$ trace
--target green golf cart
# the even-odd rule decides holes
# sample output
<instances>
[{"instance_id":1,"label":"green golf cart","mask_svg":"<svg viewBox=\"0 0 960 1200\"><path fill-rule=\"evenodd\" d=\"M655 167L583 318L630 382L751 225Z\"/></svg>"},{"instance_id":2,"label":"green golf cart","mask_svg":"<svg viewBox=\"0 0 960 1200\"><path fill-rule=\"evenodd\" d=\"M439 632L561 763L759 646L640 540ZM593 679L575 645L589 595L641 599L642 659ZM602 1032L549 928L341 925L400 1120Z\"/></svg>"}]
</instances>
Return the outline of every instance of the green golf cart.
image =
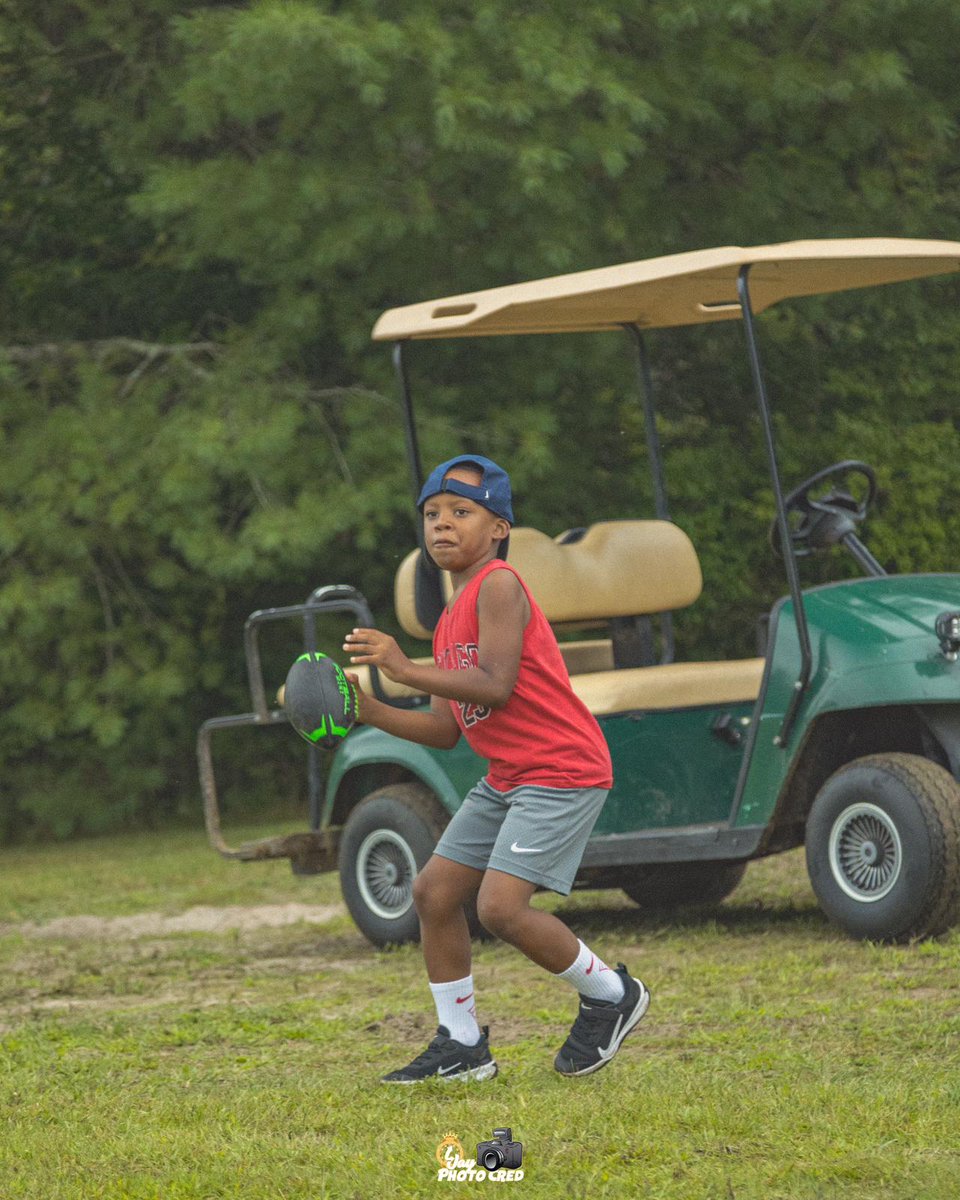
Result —
<instances>
[{"instance_id":1,"label":"green golf cart","mask_svg":"<svg viewBox=\"0 0 960 1200\"><path fill-rule=\"evenodd\" d=\"M567 531L517 527L508 552L557 632L574 689L598 718L611 749L616 780L584 854L576 887L621 889L642 907L717 903L737 887L750 860L804 845L811 884L825 913L854 937L898 941L941 934L960 914L960 574L888 575L856 534L876 491L871 466L851 459L827 467L783 494L754 315L783 300L960 271L960 242L855 238L697 251L455 296L387 311L372 336L394 346L414 496L423 478L404 350L410 340L623 330L636 348L656 509L652 519L625 518ZM732 320L743 324L775 500L770 536L784 563L786 593L770 611L763 656L731 661L675 662L672 613L696 602L703 585L697 553L688 536L669 519L645 337L646 330ZM453 751L436 752L369 728L356 728L329 762L309 752L310 830L231 849L222 838L210 739L219 728L282 723L284 713L268 705L256 640L265 621L302 619L306 648L313 648L317 613L341 612L364 624L375 622L362 595L347 584L316 589L303 605L255 612L247 622L246 647L254 712L209 720L199 732L198 749L208 834L220 853L245 860L288 856L298 874L339 869L345 901L360 930L378 946L418 937L411 885L461 798L486 769L462 740ZM450 585L419 548L413 546L396 574L396 618L430 660L430 636ZM853 556L863 576L806 589L800 586L797 559L839 544ZM414 707L429 700L366 670L363 686L390 703Z\"/></svg>"}]
</instances>

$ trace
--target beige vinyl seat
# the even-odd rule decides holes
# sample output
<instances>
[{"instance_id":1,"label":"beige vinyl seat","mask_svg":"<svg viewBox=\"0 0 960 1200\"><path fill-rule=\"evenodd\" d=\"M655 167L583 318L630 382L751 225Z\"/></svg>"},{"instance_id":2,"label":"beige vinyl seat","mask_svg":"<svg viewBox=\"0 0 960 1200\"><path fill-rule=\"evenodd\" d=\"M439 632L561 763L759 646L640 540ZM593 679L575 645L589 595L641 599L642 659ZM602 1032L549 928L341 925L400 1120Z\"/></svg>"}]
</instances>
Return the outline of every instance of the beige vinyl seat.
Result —
<instances>
[{"instance_id":1,"label":"beige vinyl seat","mask_svg":"<svg viewBox=\"0 0 960 1200\"><path fill-rule=\"evenodd\" d=\"M605 625L611 619L653 615L686 607L699 598L703 579L695 550L687 535L674 524L659 520L622 520L595 523L576 540L557 540L534 528L518 527L511 531L509 556L557 633ZM764 663L762 658L728 661L689 662L615 669L611 638L565 640L560 643L574 690L595 715L754 701L759 691ZM429 642L433 635L418 613L416 582L418 549L403 560L395 579L395 602L398 620L406 633ZM388 696L417 696L414 690L396 685L381 676L381 685ZM357 671L366 690L370 688L369 671ZM450 595L449 577L444 579L445 595ZM432 663L429 654L416 661Z\"/></svg>"}]
</instances>

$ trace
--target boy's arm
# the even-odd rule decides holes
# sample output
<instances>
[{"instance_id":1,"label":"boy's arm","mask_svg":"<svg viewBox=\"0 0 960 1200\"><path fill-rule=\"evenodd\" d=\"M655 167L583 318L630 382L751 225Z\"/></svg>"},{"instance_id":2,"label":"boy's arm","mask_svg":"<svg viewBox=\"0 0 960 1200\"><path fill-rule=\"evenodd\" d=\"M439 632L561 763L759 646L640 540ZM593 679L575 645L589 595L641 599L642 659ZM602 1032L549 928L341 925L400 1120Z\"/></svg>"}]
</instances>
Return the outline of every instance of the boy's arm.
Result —
<instances>
[{"instance_id":1,"label":"boy's arm","mask_svg":"<svg viewBox=\"0 0 960 1200\"><path fill-rule=\"evenodd\" d=\"M351 663L374 665L393 681L411 686L434 696L492 708L501 708L506 704L514 688L519 670L524 630L531 614L523 587L512 571L498 570L487 576L481 584L478 597L478 666L449 670L413 663L401 650L393 638L379 630L359 628L347 635L343 650L351 654Z\"/></svg>"},{"instance_id":2,"label":"boy's arm","mask_svg":"<svg viewBox=\"0 0 960 1200\"><path fill-rule=\"evenodd\" d=\"M446 700L432 699L430 712L401 709L385 703L363 692L355 675L347 672L347 677L356 685L358 698L358 720L362 723L371 725L396 736L438 749L452 749L459 739L460 730L449 704Z\"/></svg>"}]
</instances>

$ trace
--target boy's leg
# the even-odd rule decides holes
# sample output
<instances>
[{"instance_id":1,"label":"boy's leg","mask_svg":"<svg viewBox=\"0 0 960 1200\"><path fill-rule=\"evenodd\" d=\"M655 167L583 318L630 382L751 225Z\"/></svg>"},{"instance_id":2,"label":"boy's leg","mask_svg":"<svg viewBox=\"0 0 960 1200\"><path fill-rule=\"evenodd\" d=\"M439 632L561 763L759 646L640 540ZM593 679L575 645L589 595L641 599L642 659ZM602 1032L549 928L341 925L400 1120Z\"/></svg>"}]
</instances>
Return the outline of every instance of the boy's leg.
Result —
<instances>
[{"instance_id":1,"label":"boy's leg","mask_svg":"<svg viewBox=\"0 0 960 1200\"><path fill-rule=\"evenodd\" d=\"M429 1046L408 1065L383 1077L382 1082L392 1084L414 1084L430 1079L485 1080L497 1074L497 1065L490 1052L486 1030L478 1027L471 969L471 942L463 906L476 896L484 872L434 854L414 881L414 900L420 920L422 945L432 994L437 1008L439 1028Z\"/></svg>"},{"instance_id":2,"label":"boy's leg","mask_svg":"<svg viewBox=\"0 0 960 1200\"><path fill-rule=\"evenodd\" d=\"M420 921L422 948L440 1025L446 1027L453 1037L467 1045L474 1045L482 1035L476 1019L471 970L471 938L463 906L475 900L492 850L509 809L500 795L481 782L470 791L442 834L433 855L414 882L413 897Z\"/></svg>"},{"instance_id":3,"label":"boy's leg","mask_svg":"<svg viewBox=\"0 0 960 1200\"><path fill-rule=\"evenodd\" d=\"M641 981L631 977L622 963L612 971L554 915L528 907L536 884L491 868L486 874L478 896L478 913L486 928L518 948L533 961L573 985L581 993L579 1014L553 1065L559 1073L570 1076L590 1074L609 1063L630 1031L640 1022L649 1004L649 993Z\"/></svg>"},{"instance_id":4,"label":"boy's leg","mask_svg":"<svg viewBox=\"0 0 960 1200\"><path fill-rule=\"evenodd\" d=\"M471 968L471 938L463 906L475 898L483 876L483 872L434 854L419 874L414 885L414 900L420 920L422 948L431 991L436 1006L439 1026L446 1028L450 1037L467 1046L475 1046L481 1038Z\"/></svg>"},{"instance_id":5,"label":"boy's leg","mask_svg":"<svg viewBox=\"0 0 960 1200\"><path fill-rule=\"evenodd\" d=\"M537 964L556 974L563 974L576 966L582 943L559 918L528 905L538 885L565 894L570 892L592 828L608 794L603 788L563 789L533 785L519 787L508 793L509 809L498 834L478 898L478 913L485 927L518 947ZM598 995L619 995L616 984L606 992ZM571 976L570 983L582 981Z\"/></svg>"},{"instance_id":6,"label":"boy's leg","mask_svg":"<svg viewBox=\"0 0 960 1200\"><path fill-rule=\"evenodd\" d=\"M559 976L589 998L617 1002L624 996L624 987L618 973L610 970L604 962L584 945L560 919L548 912L531 908L529 902L538 886L528 881L491 868L485 875L478 898L478 913L486 928L517 948L539 966Z\"/></svg>"},{"instance_id":7,"label":"boy's leg","mask_svg":"<svg viewBox=\"0 0 960 1200\"><path fill-rule=\"evenodd\" d=\"M562 790L540 786L522 786L509 793L510 811L501 828L478 899L478 912L485 927L515 945L531 959L572 985L580 994L580 1010L571 1032L556 1058L555 1068L564 1075L590 1074L610 1061L627 1035L646 1013L650 994L640 981L631 977L622 964L611 970L556 917L528 906L537 885L565 894L570 891L591 830L607 795L603 789Z\"/></svg>"},{"instance_id":8,"label":"boy's leg","mask_svg":"<svg viewBox=\"0 0 960 1200\"><path fill-rule=\"evenodd\" d=\"M498 1069L490 1053L486 1033L477 1023L471 968L471 941L464 908L477 894L491 852L509 807L481 781L469 792L441 836L434 853L414 882L414 901L420 921L422 947L433 997L437 1008L439 1028L430 1046L407 1067L383 1077L387 1083L414 1083L429 1078L489 1079Z\"/></svg>"},{"instance_id":9,"label":"boy's leg","mask_svg":"<svg viewBox=\"0 0 960 1200\"><path fill-rule=\"evenodd\" d=\"M478 915L482 923L491 933L514 946L539 966L558 975L572 965L579 953L579 940L561 920L548 912L531 908L529 903L538 885L525 879L491 868L485 873L477 899Z\"/></svg>"},{"instance_id":10,"label":"boy's leg","mask_svg":"<svg viewBox=\"0 0 960 1200\"><path fill-rule=\"evenodd\" d=\"M471 941L464 906L477 896L485 872L434 854L416 877L413 887L413 898L420 922L422 948L429 979L433 983L442 983L459 979L469 974L471 963Z\"/></svg>"}]
</instances>

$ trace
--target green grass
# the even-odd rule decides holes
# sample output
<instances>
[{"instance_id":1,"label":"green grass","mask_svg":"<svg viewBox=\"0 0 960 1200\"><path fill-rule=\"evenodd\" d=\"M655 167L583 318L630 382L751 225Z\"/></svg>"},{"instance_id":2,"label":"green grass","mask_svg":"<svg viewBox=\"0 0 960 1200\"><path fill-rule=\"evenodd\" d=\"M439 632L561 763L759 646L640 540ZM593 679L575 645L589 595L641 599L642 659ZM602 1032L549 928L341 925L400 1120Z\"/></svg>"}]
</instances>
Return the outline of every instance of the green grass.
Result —
<instances>
[{"instance_id":1,"label":"green grass","mask_svg":"<svg viewBox=\"0 0 960 1200\"><path fill-rule=\"evenodd\" d=\"M202 832L184 829L98 839L91 838L65 844L44 844L0 852L0 922L40 920L77 914L124 915L153 910L175 913L198 904L316 903L313 885L294 878L287 862L266 862L259 868L221 858L210 849ZM224 834L229 844L237 845L260 836L303 829L303 822L228 829Z\"/></svg>"},{"instance_id":2,"label":"green grass","mask_svg":"<svg viewBox=\"0 0 960 1200\"><path fill-rule=\"evenodd\" d=\"M615 891L540 898L610 961L625 960L653 989L651 1013L608 1070L576 1082L556 1077L551 1062L575 1011L572 993L500 943L477 946L475 968L481 1021L489 1022L501 1074L488 1084L389 1089L377 1085L379 1074L408 1060L431 1036L435 1022L417 947L375 952L342 914L318 924L135 936L108 922L97 937L47 936L43 923L60 916L175 913L196 905L338 904L337 878L295 879L284 864L234 864L217 859L200 834L162 833L0 853L0 1198L326 1198L484 1195L487 1184L437 1182L436 1146L448 1131L457 1134L469 1158L497 1124L509 1124L524 1147L524 1176L507 1194L543 1197L654 1197L672 1200L842 1197L851 1200L953 1198L960 1169L957 976L960 936L898 949L851 942L827 926L816 909L797 854L753 865L733 898L712 915L646 919Z\"/></svg>"}]
</instances>

